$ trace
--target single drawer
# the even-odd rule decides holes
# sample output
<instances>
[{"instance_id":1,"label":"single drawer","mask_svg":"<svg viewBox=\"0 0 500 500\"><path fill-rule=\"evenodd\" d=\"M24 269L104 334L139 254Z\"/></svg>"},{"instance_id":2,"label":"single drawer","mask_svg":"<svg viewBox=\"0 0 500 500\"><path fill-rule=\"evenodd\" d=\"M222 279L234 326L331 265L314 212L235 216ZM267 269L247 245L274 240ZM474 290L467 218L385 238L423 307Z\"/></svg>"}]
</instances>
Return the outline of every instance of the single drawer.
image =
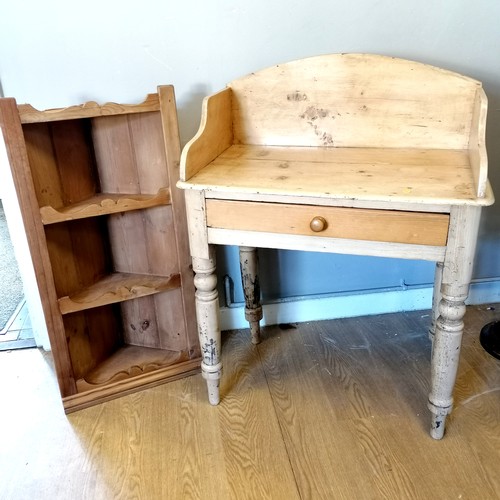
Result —
<instances>
[{"instance_id":1,"label":"single drawer","mask_svg":"<svg viewBox=\"0 0 500 500\"><path fill-rule=\"evenodd\" d=\"M269 232L273 233L328 237L358 240L377 241L437 246L445 246L447 241L449 218L449 214L335 207L250 202L206 199L207 227L237 230Z\"/></svg>"}]
</instances>

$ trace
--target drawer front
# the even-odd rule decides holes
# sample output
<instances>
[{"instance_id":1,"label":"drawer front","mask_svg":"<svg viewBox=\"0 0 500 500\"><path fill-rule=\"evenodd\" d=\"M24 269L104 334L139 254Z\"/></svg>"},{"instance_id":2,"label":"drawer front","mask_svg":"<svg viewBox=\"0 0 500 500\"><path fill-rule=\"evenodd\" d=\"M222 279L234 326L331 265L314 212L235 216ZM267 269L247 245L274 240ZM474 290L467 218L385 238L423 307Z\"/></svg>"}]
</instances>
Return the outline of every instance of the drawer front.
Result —
<instances>
[{"instance_id":1,"label":"drawer front","mask_svg":"<svg viewBox=\"0 0 500 500\"><path fill-rule=\"evenodd\" d=\"M207 226L215 228L251 231L269 232L273 233L337 238L438 246L445 246L447 241L449 218L449 214L364 209L354 208L280 204L207 199L206 204Z\"/></svg>"}]
</instances>

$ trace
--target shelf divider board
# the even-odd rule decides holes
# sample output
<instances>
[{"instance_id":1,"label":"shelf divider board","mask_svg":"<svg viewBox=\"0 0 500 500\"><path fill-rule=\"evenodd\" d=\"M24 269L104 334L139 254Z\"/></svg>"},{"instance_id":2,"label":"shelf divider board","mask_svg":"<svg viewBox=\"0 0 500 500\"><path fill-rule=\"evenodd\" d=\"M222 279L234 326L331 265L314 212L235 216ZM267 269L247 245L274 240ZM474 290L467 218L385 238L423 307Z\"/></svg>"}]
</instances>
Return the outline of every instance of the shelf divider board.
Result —
<instances>
[{"instance_id":1,"label":"shelf divider board","mask_svg":"<svg viewBox=\"0 0 500 500\"><path fill-rule=\"evenodd\" d=\"M159 189L157 193L153 195L147 194L128 194L102 193L94 196L84 201L59 208L55 208L51 206L44 206L40 208L41 219L44 225L85 218L124 212L134 210L149 208L162 205L169 205L171 202L170 191L168 187L164 187Z\"/></svg>"},{"instance_id":2,"label":"shelf divider board","mask_svg":"<svg viewBox=\"0 0 500 500\"><path fill-rule=\"evenodd\" d=\"M72 295L59 298L58 301L60 310L63 315L101 306L125 301L158 293L169 290L180 288L180 275L176 274L165 277L163 276L132 274L130 273L114 273L103 278L96 283L79 291Z\"/></svg>"}]
</instances>

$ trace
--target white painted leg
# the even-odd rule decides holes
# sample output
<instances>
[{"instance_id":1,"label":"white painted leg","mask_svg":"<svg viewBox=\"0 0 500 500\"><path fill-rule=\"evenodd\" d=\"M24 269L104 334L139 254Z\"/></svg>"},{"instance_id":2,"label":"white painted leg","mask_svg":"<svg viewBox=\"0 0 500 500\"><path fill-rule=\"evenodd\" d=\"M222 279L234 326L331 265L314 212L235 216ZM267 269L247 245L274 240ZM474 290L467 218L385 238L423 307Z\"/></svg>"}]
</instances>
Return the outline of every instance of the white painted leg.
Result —
<instances>
[{"instance_id":1,"label":"white painted leg","mask_svg":"<svg viewBox=\"0 0 500 500\"><path fill-rule=\"evenodd\" d=\"M452 392L454 387L459 361L461 342L464 324L462 320L465 313L465 303L466 295L456 295L450 296L443 294L439 307L440 316L437 321L433 348L431 374L431 393L429 397L429 408L433 414L431 425L431 436L435 439L440 439L444 436L445 418L452 411L453 402Z\"/></svg>"},{"instance_id":2,"label":"white painted leg","mask_svg":"<svg viewBox=\"0 0 500 500\"><path fill-rule=\"evenodd\" d=\"M250 247L239 247L241 274L242 282L245 299L245 319L249 322L251 333L251 340L254 345L260 343L260 325L259 323L263 316L262 312L262 308L260 304L260 289L258 273L258 256L256 248Z\"/></svg>"},{"instance_id":3,"label":"white painted leg","mask_svg":"<svg viewBox=\"0 0 500 500\"><path fill-rule=\"evenodd\" d=\"M480 213L480 207L453 207L450 216L450 226L447 247L443 269L439 315L436 324L431 365L431 389L429 397L428 407L432 413L431 436L435 439L441 439L444 434L446 416L451 412L453 404L452 394L457 374L464 323L463 318L466 310L465 303L468 293L476 244Z\"/></svg>"},{"instance_id":4,"label":"white painted leg","mask_svg":"<svg viewBox=\"0 0 500 500\"><path fill-rule=\"evenodd\" d=\"M433 343L436 327L437 322L439 315L439 306L441 299L441 289L443 269L443 263L439 261L436 265L435 272L432 307L432 315L431 324L429 330L429 338Z\"/></svg>"},{"instance_id":5,"label":"white painted leg","mask_svg":"<svg viewBox=\"0 0 500 500\"><path fill-rule=\"evenodd\" d=\"M202 376L206 379L210 404L216 405L220 402L219 385L222 370L221 357L221 337L219 323L219 310L215 259L213 248L210 248L210 258L206 259L193 257L193 269L195 273L194 282L196 289L195 297L200 347L203 357L201 366Z\"/></svg>"}]
</instances>

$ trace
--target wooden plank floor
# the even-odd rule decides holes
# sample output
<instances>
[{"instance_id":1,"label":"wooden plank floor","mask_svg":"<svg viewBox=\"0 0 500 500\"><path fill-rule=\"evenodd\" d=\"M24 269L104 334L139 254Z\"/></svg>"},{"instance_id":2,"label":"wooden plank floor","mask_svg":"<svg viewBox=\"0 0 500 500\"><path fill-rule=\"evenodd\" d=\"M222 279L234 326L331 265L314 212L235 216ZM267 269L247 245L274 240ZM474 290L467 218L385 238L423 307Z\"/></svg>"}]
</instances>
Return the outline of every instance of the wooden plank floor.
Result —
<instances>
[{"instance_id":1,"label":"wooden plank floor","mask_svg":"<svg viewBox=\"0 0 500 500\"><path fill-rule=\"evenodd\" d=\"M49 356L35 349L0 353L0 499L187 499L191 498L210 499L494 499L500 498L500 362L484 352L477 339L481 326L500 317L500 307L493 311L483 307L468 307L464 345L456 393L456 406L443 441L435 442L428 435L429 414L425 404L428 390L430 346L426 333L430 318L428 311L328 321L266 328L260 346L251 345L246 331L225 333L223 399L218 407L209 407L200 374L64 416Z\"/></svg>"}]
</instances>

